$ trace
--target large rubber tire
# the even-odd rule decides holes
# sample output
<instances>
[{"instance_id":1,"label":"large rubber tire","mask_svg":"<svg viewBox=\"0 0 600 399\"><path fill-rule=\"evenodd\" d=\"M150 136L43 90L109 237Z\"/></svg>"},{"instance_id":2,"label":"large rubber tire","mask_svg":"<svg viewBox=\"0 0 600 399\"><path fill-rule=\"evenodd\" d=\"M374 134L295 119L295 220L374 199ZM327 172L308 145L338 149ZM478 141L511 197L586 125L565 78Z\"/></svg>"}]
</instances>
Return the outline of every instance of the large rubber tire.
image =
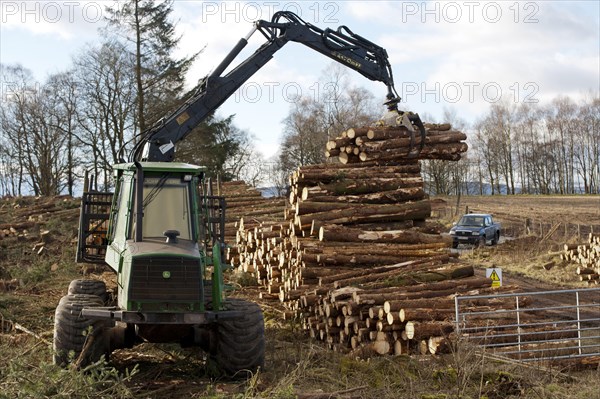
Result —
<instances>
[{"instance_id":1,"label":"large rubber tire","mask_svg":"<svg viewBox=\"0 0 600 399\"><path fill-rule=\"evenodd\" d=\"M459 244L458 242L459 241L453 240L452 244L452 248L454 248L454 249L458 248Z\"/></svg>"},{"instance_id":2,"label":"large rubber tire","mask_svg":"<svg viewBox=\"0 0 600 399\"><path fill-rule=\"evenodd\" d=\"M492 238L491 245L493 246L497 245L499 241L500 236L500 232L496 232L493 239Z\"/></svg>"},{"instance_id":3,"label":"large rubber tire","mask_svg":"<svg viewBox=\"0 0 600 399\"><path fill-rule=\"evenodd\" d=\"M486 246L486 240L484 236L480 237L476 245L478 247L482 248Z\"/></svg>"},{"instance_id":4,"label":"large rubber tire","mask_svg":"<svg viewBox=\"0 0 600 399\"><path fill-rule=\"evenodd\" d=\"M104 321L85 318L81 316L81 310L85 307L100 307L104 304L98 296L85 294L70 294L61 298L55 312L53 347L53 358L54 364L65 367L73 361L80 369L99 360L106 351L103 334ZM83 356L79 359L81 352L88 345Z\"/></svg>"},{"instance_id":5,"label":"large rubber tire","mask_svg":"<svg viewBox=\"0 0 600 399\"><path fill-rule=\"evenodd\" d=\"M107 291L106 285L103 281L99 280L89 279L79 279L71 281L71 282L68 288L68 294L78 294L95 295L99 297L105 303L107 302L109 297Z\"/></svg>"},{"instance_id":6,"label":"large rubber tire","mask_svg":"<svg viewBox=\"0 0 600 399\"><path fill-rule=\"evenodd\" d=\"M217 342L213 347L215 351L212 357L216 362L220 370L229 377L238 378L247 378L264 365L265 348L264 321L262 311L257 304L239 299L227 299L226 305L227 309L243 312L242 316L235 319L219 321L216 333Z\"/></svg>"}]
</instances>

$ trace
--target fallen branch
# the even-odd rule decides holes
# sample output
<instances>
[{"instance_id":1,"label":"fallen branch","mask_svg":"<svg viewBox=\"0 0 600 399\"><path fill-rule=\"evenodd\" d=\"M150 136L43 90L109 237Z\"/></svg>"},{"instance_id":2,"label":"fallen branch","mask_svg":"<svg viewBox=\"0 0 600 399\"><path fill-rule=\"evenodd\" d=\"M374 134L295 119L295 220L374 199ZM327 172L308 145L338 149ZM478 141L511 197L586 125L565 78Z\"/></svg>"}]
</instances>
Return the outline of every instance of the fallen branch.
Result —
<instances>
[{"instance_id":1,"label":"fallen branch","mask_svg":"<svg viewBox=\"0 0 600 399\"><path fill-rule=\"evenodd\" d=\"M52 343L44 338L42 337L38 334L17 323L12 323L15 330L18 330L23 332L34 337L39 340L47 344L48 345L52 345Z\"/></svg>"}]
</instances>

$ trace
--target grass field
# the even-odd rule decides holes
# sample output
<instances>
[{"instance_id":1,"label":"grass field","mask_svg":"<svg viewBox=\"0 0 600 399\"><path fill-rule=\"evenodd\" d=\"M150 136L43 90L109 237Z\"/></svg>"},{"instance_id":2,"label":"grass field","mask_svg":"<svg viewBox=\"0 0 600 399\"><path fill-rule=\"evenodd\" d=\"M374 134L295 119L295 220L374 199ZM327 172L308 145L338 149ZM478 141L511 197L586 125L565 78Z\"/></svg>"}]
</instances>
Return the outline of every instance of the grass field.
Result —
<instances>
[{"instance_id":1,"label":"grass field","mask_svg":"<svg viewBox=\"0 0 600 399\"><path fill-rule=\"evenodd\" d=\"M589 399L600 398L598 365L581 370L567 368L563 365L526 365L489 358L461 341L450 354L438 356L388 356L361 360L329 350L305 336L296 323L282 320L276 307L264 304L267 344L266 367L247 381L228 381L211 377L211 367L202 352L168 345L143 344L133 349L116 351L109 361L92 365L84 372L58 368L51 363L54 308L71 280L82 276L82 268L73 262L77 214L77 202L57 198L56 203L63 211L46 214L28 229L28 237L5 237L0 240L0 279L6 283L0 290L0 398L300 398L307 399L330 398L413 398L422 399L477 398L516 398ZM458 207L492 213L503 223L525 224L523 219L546 220L550 223L580 223L580 230L600 224L600 199L596 197L470 197L462 199ZM531 277L542 287L582 286L573 280L568 265L558 266L547 272L540 265L555 256L555 248L564 242L579 240L576 232L570 236L540 237L531 232L528 237L512 240L498 247L466 252L461 256L479 268L494 265L503 267L507 272ZM26 201L0 200L0 225L29 220L28 210L40 205L37 200ZM437 215L449 226L452 221L451 210L456 208L456 199L444 198L435 202ZM40 256L32 250L42 230L49 230L52 238ZM234 295L256 298L255 288L239 288ZM110 278L107 274L95 274L101 278Z\"/></svg>"}]
</instances>

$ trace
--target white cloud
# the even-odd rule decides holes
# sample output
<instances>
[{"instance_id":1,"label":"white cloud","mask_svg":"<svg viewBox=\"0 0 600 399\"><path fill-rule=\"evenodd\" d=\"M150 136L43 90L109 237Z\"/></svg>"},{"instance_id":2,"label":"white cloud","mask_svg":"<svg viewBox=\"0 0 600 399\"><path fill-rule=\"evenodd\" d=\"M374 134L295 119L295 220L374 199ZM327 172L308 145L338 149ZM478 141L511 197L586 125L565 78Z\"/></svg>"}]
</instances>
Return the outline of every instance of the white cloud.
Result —
<instances>
[{"instance_id":1,"label":"white cloud","mask_svg":"<svg viewBox=\"0 0 600 399\"><path fill-rule=\"evenodd\" d=\"M396 1L379 1L375 2L371 1L347 1L345 4L349 15L361 21L365 21L373 23L381 24L385 26L396 25L400 22L397 18L385 18L391 16L398 16L402 6L402 2Z\"/></svg>"},{"instance_id":2,"label":"white cloud","mask_svg":"<svg viewBox=\"0 0 600 399\"><path fill-rule=\"evenodd\" d=\"M88 0L74 1L16 1L2 0L0 4L0 17L3 29L10 30L17 30L29 32L35 35L52 35L64 40L70 40L82 36L91 37L96 35L97 28L104 25L105 7L115 4L115 1L92 1Z\"/></svg>"},{"instance_id":3,"label":"white cloud","mask_svg":"<svg viewBox=\"0 0 600 399\"><path fill-rule=\"evenodd\" d=\"M411 23L410 16L399 14L407 20L407 25L398 24L398 31L388 30L377 40L387 50L396 76L402 71L401 80L397 78L397 86L409 89L407 101L416 108L441 110L442 106L453 105L473 116L486 111L490 102L496 100L498 89L505 97L521 103L524 99L543 100L565 93L576 98L589 88L596 89L600 86L599 78L600 62L599 50L598 5L590 7L597 13L578 7L570 7L570 3L542 2L518 3L518 16L515 2L494 3L501 6L502 18L492 23L490 15L474 13L472 23L469 18L451 24L440 10L440 23L419 24L422 18L436 19L435 13L425 15L422 3L414 3L421 7L412 18L417 19ZM389 2L377 7L378 3L369 3L368 16L391 12ZM538 21L534 23L525 23L525 19ZM457 101L457 88L462 91ZM528 3L532 8L525 8Z\"/></svg>"}]
</instances>

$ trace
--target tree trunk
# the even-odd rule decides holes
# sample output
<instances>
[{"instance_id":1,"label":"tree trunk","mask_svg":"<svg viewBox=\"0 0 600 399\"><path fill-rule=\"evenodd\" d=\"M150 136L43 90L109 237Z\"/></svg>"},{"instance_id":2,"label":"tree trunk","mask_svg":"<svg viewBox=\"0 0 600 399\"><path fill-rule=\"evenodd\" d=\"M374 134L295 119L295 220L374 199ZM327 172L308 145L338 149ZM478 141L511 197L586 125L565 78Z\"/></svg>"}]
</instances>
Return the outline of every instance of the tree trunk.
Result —
<instances>
[{"instance_id":1,"label":"tree trunk","mask_svg":"<svg viewBox=\"0 0 600 399\"><path fill-rule=\"evenodd\" d=\"M317 263L328 266L337 266L335 265L350 267L348 266L357 267L365 267L377 265L387 265L407 261L413 259L409 256L405 256L389 254L351 254L347 255L341 254L317 254Z\"/></svg>"},{"instance_id":2,"label":"tree trunk","mask_svg":"<svg viewBox=\"0 0 600 399\"><path fill-rule=\"evenodd\" d=\"M370 141L366 141L360 146L360 150L364 152L406 148L411 147L411 139L405 135L401 136L396 136L396 138L391 138L387 140ZM466 139L467 135L461 132L446 132L442 134L425 137L425 147L431 146L432 147L439 144L457 143ZM414 141L412 142L413 146L420 146L421 138L419 135L415 135Z\"/></svg>"},{"instance_id":3,"label":"tree trunk","mask_svg":"<svg viewBox=\"0 0 600 399\"><path fill-rule=\"evenodd\" d=\"M406 285L415 284L425 282L432 282L455 278L461 278L462 273L466 278L468 272L473 273L473 267L460 267L455 269L439 270L431 271L438 266L444 261L439 256L425 259L421 261L411 261L393 265L386 266L387 270L378 269L357 277L336 280L334 283L334 288L340 288L347 285L364 284L374 282L381 281L383 286L391 284L400 287ZM410 265L410 270L406 270L408 265Z\"/></svg>"},{"instance_id":4,"label":"tree trunk","mask_svg":"<svg viewBox=\"0 0 600 399\"><path fill-rule=\"evenodd\" d=\"M386 175L403 173L414 174L419 174L421 170L420 164L415 160L413 164L393 166L350 168L342 169L334 169L326 166L322 169L310 168L301 167L299 171L299 182L310 181L317 181L324 182L333 180L350 179L359 179L370 178L374 176L383 177Z\"/></svg>"},{"instance_id":5,"label":"tree trunk","mask_svg":"<svg viewBox=\"0 0 600 399\"><path fill-rule=\"evenodd\" d=\"M419 145L415 146L409 154L408 147L405 150L401 149L393 149L378 151L362 151L359 155L360 160L364 162L373 160L386 161L406 158L412 154L414 156L418 159L439 159L455 161L460 160L461 156L460 154L466 152L468 148L467 144L463 142L458 143L438 144L427 145L427 143L421 150Z\"/></svg>"},{"instance_id":6,"label":"tree trunk","mask_svg":"<svg viewBox=\"0 0 600 399\"><path fill-rule=\"evenodd\" d=\"M408 187L419 188L423 188L423 179L419 174L412 177L398 179L394 178L383 178L373 177L366 179L346 179L336 182L325 184L320 184L316 187L305 187L302 191L302 200L307 200L311 194L328 195L355 195L371 193L377 193L383 191L390 191Z\"/></svg>"},{"instance_id":7,"label":"tree trunk","mask_svg":"<svg viewBox=\"0 0 600 399\"><path fill-rule=\"evenodd\" d=\"M361 128L351 128L346 131L347 138L354 139L358 137L368 136L369 133L372 132L372 129L368 127L363 127Z\"/></svg>"},{"instance_id":8,"label":"tree trunk","mask_svg":"<svg viewBox=\"0 0 600 399\"><path fill-rule=\"evenodd\" d=\"M319 241L355 242L392 243L415 244L446 243L449 247L451 243L451 237L434 234L426 234L411 230L372 231L368 231L333 225L325 225L320 228L319 233Z\"/></svg>"},{"instance_id":9,"label":"tree trunk","mask_svg":"<svg viewBox=\"0 0 600 399\"><path fill-rule=\"evenodd\" d=\"M402 249L406 246L392 244L348 243L351 245L345 245L341 242L335 242L333 246L321 246L302 249L304 254L316 254L322 256L340 256L346 254L350 256L355 255L382 256L395 256L421 258L449 253L446 246L435 248ZM438 243L433 245L439 246ZM330 242L325 243L330 245Z\"/></svg>"},{"instance_id":10,"label":"tree trunk","mask_svg":"<svg viewBox=\"0 0 600 399\"><path fill-rule=\"evenodd\" d=\"M321 212L331 210L348 208L356 206L356 204L396 204L411 201L417 201L425 199L425 194L422 188L413 187L415 188L408 188L369 194L341 196L317 196L305 201L300 201L296 203L296 215Z\"/></svg>"},{"instance_id":11,"label":"tree trunk","mask_svg":"<svg viewBox=\"0 0 600 399\"><path fill-rule=\"evenodd\" d=\"M439 321L425 322L414 322L408 321L406 323L405 330L407 338L416 340L427 339L432 336L444 336L450 333L454 330L454 325L450 322Z\"/></svg>"},{"instance_id":12,"label":"tree trunk","mask_svg":"<svg viewBox=\"0 0 600 399\"><path fill-rule=\"evenodd\" d=\"M317 192L303 203L301 206L306 207L314 206L308 202L333 202L353 204L386 204L421 200L426 197L422 187L410 187L408 188L401 188L394 190L365 194L353 195L319 195Z\"/></svg>"},{"instance_id":13,"label":"tree trunk","mask_svg":"<svg viewBox=\"0 0 600 399\"><path fill-rule=\"evenodd\" d=\"M345 209L340 209L308 214L301 216L297 216L297 225L300 226L307 224L310 228L310 223L314 220L328 221L333 224L345 224L368 223L378 221L392 221L415 220L425 219L429 217L431 212L431 206L428 200L405 203L395 205L391 204L366 204Z\"/></svg>"},{"instance_id":14,"label":"tree trunk","mask_svg":"<svg viewBox=\"0 0 600 399\"><path fill-rule=\"evenodd\" d=\"M144 96L144 91L142 77L142 65L141 61L142 57L141 50L141 44L142 40L141 33L141 21L139 13L139 0L134 0L135 6L134 17L136 37L135 36L136 52L136 65L135 72L137 88L138 121L139 132L145 132L146 128L145 117L144 113L145 109ZM135 135L134 140L135 142Z\"/></svg>"},{"instance_id":15,"label":"tree trunk","mask_svg":"<svg viewBox=\"0 0 600 399\"><path fill-rule=\"evenodd\" d=\"M397 292L387 293L361 294L363 293L358 292L353 296L353 300L358 304L383 305L387 302L390 303L396 303L402 300L419 299L442 297L454 294L459 291L458 286L459 282L452 280L450 281L454 284L449 284L450 288L439 290L429 290L425 289L421 291L403 292L400 287ZM388 313L396 313L402 309L400 308L386 308L384 305L384 310ZM487 279L486 286L488 288L491 284L491 280ZM460 288L463 290L466 288L462 287Z\"/></svg>"}]
</instances>

